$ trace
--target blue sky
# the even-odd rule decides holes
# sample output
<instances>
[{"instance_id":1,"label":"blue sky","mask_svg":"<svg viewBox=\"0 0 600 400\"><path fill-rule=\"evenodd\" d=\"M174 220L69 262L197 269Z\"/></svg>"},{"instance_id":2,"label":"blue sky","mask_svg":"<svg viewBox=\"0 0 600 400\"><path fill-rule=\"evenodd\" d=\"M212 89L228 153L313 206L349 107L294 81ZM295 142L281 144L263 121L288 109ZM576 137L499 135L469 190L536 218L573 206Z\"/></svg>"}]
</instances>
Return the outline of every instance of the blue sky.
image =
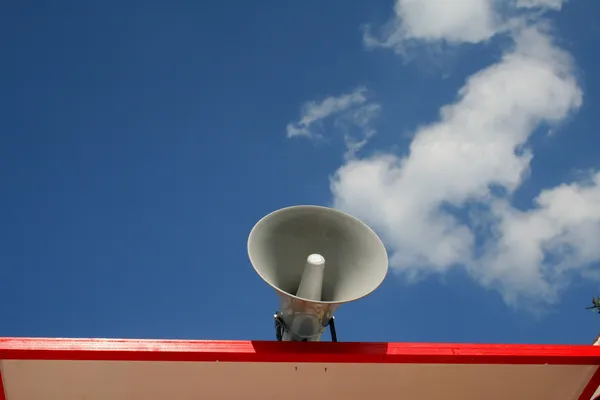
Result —
<instances>
[{"instance_id":1,"label":"blue sky","mask_svg":"<svg viewBox=\"0 0 600 400\"><path fill-rule=\"evenodd\" d=\"M432 341L530 343L591 343L599 331L600 317L583 310L599 291L600 190L597 121L600 93L598 45L600 3L590 0L511 0L501 9L492 0L468 0L448 8L446 0L287 2L266 0L221 2L22 2L5 3L0 11L1 71L0 198L0 336L33 336L230 339L272 339L277 296L253 271L246 253L246 238L254 223L274 209L297 204L331 205L369 222L385 242L390 254L390 273L380 289L363 300L343 306L337 313L338 335L344 341Z\"/></svg>"}]
</instances>

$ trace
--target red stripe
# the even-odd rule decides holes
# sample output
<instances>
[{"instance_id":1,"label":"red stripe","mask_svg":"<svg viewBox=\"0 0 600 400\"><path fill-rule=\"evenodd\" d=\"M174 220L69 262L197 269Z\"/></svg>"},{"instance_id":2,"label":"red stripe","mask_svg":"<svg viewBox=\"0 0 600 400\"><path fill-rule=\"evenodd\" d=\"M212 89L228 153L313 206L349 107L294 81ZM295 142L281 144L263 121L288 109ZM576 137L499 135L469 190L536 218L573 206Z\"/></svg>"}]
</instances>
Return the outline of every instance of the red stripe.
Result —
<instances>
[{"instance_id":1,"label":"red stripe","mask_svg":"<svg viewBox=\"0 0 600 400\"><path fill-rule=\"evenodd\" d=\"M2 374L1 368L0 370L0 400L7 400L5 391L3 383Z\"/></svg>"},{"instance_id":2,"label":"red stripe","mask_svg":"<svg viewBox=\"0 0 600 400\"><path fill-rule=\"evenodd\" d=\"M147 361L205 361L260 362L399 363L446 363L469 364L544 364L567 365L600 365L600 346L544 345L453 344L435 343L358 343L247 341L198 341L107 339L56 339L34 338L0 338L0 359L106 360Z\"/></svg>"},{"instance_id":3,"label":"red stripe","mask_svg":"<svg viewBox=\"0 0 600 400\"><path fill-rule=\"evenodd\" d=\"M595 400L591 397L600 385L600 367L595 372L577 400Z\"/></svg>"}]
</instances>

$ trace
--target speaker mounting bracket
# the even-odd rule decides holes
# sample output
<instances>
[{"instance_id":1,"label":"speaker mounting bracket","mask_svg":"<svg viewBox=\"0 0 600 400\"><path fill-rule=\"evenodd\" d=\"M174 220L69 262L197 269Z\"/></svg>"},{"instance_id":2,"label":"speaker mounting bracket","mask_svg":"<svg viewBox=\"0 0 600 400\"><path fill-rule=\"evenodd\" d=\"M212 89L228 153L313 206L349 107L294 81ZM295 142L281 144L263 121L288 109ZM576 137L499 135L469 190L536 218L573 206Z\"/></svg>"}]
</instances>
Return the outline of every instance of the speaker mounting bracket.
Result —
<instances>
[{"instance_id":1,"label":"speaker mounting bracket","mask_svg":"<svg viewBox=\"0 0 600 400\"><path fill-rule=\"evenodd\" d=\"M277 311L274 315L275 328L276 336L277 341L282 341L284 332L288 328L278 312ZM328 326L330 331L332 342L338 342L337 338L337 334L335 326L335 318L333 315L328 321L326 327ZM307 342L307 339L302 340Z\"/></svg>"},{"instance_id":2,"label":"speaker mounting bracket","mask_svg":"<svg viewBox=\"0 0 600 400\"><path fill-rule=\"evenodd\" d=\"M335 317L333 316L329 319L328 324L332 341L333 342L337 342L337 335L335 325Z\"/></svg>"}]
</instances>

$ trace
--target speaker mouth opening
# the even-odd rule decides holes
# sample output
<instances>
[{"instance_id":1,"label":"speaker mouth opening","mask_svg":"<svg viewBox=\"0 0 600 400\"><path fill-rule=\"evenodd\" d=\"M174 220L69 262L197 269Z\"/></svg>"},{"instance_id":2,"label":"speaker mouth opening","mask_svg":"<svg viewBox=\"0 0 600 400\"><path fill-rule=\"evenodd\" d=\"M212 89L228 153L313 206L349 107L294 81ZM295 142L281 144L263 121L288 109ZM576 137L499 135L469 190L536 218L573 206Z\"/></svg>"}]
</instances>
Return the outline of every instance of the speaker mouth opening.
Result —
<instances>
[{"instance_id":1,"label":"speaker mouth opening","mask_svg":"<svg viewBox=\"0 0 600 400\"><path fill-rule=\"evenodd\" d=\"M283 208L270 213L257 222L251 231L248 241L248 254L252 265L259 276L281 296L311 304L324 304L333 305L351 302L369 295L379 287L386 277L388 270L388 258L386 249L376 233L367 225L357 218L336 209L313 205L303 205ZM307 256L314 252L324 255L327 278L323 283L323 298L319 301L298 296L299 279L303 273L300 269L300 259L303 267ZM340 249L333 246L333 254L318 249L311 246L323 242L334 242L348 240L340 255ZM294 267L281 270L278 266L288 264L288 257L293 260ZM327 288L328 284L341 281L343 288ZM361 266L338 267L349 263ZM315 225L319 226L316 236L313 231ZM303 246L304 242L313 242L310 246ZM329 234L331 229L335 230L333 237ZM328 234L323 234L323 228Z\"/></svg>"}]
</instances>

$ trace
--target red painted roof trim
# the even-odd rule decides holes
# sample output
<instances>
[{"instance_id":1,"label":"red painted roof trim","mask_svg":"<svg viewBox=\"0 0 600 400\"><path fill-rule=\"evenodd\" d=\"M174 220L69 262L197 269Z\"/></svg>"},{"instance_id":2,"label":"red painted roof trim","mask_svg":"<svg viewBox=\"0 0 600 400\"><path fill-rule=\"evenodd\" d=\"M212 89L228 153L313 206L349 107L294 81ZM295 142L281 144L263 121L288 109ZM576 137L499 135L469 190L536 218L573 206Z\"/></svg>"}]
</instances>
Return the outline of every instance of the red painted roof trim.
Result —
<instances>
[{"instance_id":1,"label":"red painted roof trim","mask_svg":"<svg viewBox=\"0 0 600 400\"><path fill-rule=\"evenodd\" d=\"M478 344L412 343L354 343L249 341L195 341L173 340L23 338L0 338L0 359L106 360L149 361L205 361L260 362L397 363L446 363L469 364L548 364L571 365L600 365L600 346L580 345L524 345Z\"/></svg>"},{"instance_id":2,"label":"red painted roof trim","mask_svg":"<svg viewBox=\"0 0 600 400\"><path fill-rule=\"evenodd\" d=\"M186 361L271 362L376 363L435 363L458 364L522 364L589 365L600 365L600 346L574 345L524 345L478 344L416 343L352 343L310 342L306 343L265 341L195 341L171 340L101 339L33 338L0 338L0 359L94 360L139 361ZM598 369L577 399L588 400L600 384L600 369ZM2 381L2 375L0 370L0 400L7 400Z\"/></svg>"}]
</instances>

